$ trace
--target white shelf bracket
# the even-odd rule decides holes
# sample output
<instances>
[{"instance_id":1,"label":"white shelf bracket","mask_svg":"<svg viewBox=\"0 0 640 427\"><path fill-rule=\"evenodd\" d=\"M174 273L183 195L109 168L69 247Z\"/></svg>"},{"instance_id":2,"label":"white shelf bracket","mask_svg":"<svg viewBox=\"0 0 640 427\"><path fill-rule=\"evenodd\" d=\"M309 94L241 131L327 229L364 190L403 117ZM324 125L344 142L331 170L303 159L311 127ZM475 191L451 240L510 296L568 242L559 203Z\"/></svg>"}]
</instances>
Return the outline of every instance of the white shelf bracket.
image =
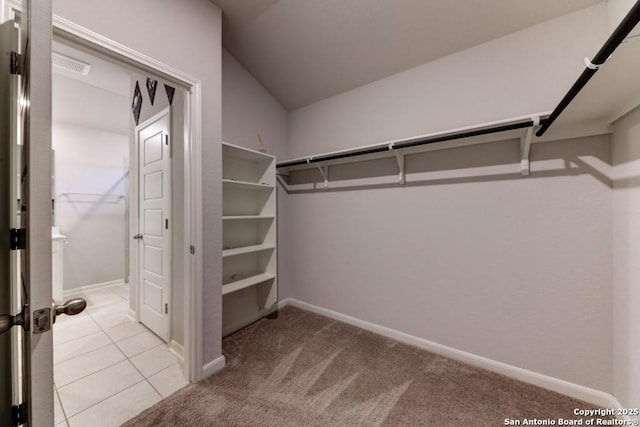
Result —
<instances>
[{"instance_id":1,"label":"white shelf bracket","mask_svg":"<svg viewBox=\"0 0 640 427\"><path fill-rule=\"evenodd\" d=\"M405 169L404 154L400 153L399 151L395 151L394 153L398 166L399 171L399 175L398 179L400 184L404 184L405 182ZM393 147L394 143L390 143L389 146L389 150L393 150Z\"/></svg>"},{"instance_id":2,"label":"white shelf bracket","mask_svg":"<svg viewBox=\"0 0 640 427\"><path fill-rule=\"evenodd\" d=\"M536 117L532 117L533 126L528 128L525 133L521 138L521 142L520 146L521 150L520 163L522 176L528 176L530 173L530 149L533 135L535 128L540 125L540 119L537 115Z\"/></svg>"},{"instance_id":3,"label":"white shelf bracket","mask_svg":"<svg viewBox=\"0 0 640 427\"><path fill-rule=\"evenodd\" d=\"M318 165L317 167L324 181L324 190L328 190L329 189L328 178L328 170L329 166L321 167L323 166Z\"/></svg>"}]
</instances>

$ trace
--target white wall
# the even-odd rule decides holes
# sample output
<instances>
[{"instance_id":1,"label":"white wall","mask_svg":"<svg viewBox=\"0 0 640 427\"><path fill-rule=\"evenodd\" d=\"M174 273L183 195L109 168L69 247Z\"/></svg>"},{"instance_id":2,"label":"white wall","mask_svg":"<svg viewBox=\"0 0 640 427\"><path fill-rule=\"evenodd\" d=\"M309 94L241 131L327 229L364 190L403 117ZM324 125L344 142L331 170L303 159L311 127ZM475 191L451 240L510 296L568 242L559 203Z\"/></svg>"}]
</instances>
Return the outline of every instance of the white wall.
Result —
<instances>
[{"instance_id":1,"label":"white wall","mask_svg":"<svg viewBox=\"0 0 640 427\"><path fill-rule=\"evenodd\" d=\"M74 195L64 196L59 193L125 194L128 177L126 172L125 159L129 154L128 136L65 123L54 122L52 132L52 147L55 152L55 225L60 226L62 234L67 235L68 243L64 247L63 289L68 290L79 287L117 280L124 280L125 240L125 198Z\"/></svg>"},{"instance_id":2,"label":"white wall","mask_svg":"<svg viewBox=\"0 0 640 427\"><path fill-rule=\"evenodd\" d=\"M259 143L256 134L260 134L268 152L283 160L287 153L287 141L288 113L286 109L228 52L223 49L222 62L222 133L224 141L252 149L259 149Z\"/></svg>"},{"instance_id":3,"label":"white wall","mask_svg":"<svg viewBox=\"0 0 640 427\"><path fill-rule=\"evenodd\" d=\"M194 76L202 81L202 115L203 213L204 222L202 231L203 245L200 249L203 262L202 276L204 281L202 300L202 361L204 365L221 355L221 209L221 165L220 161L221 123L221 10L208 0L185 0L178 2L170 0L141 0L133 2L124 0L105 1L89 0L80 2L72 0L56 0L53 13Z\"/></svg>"},{"instance_id":4,"label":"white wall","mask_svg":"<svg viewBox=\"0 0 640 427\"><path fill-rule=\"evenodd\" d=\"M636 109L615 123L613 139L614 190L613 195L613 236L614 328L614 394L623 407L636 407L640 406L640 339L640 289L638 285L640 278L640 264L638 260L640 256L640 109Z\"/></svg>"},{"instance_id":5,"label":"white wall","mask_svg":"<svg viewBox=\"0 0 640 427\"><path fill-rule=\"evenodd\" d=\"M609 136L533 145L531 178L519 176L519 150L517 141L431 153L407 159L407 166L421 183L404 187L379 185L371 188L287 195L286 204L289 214L280 256L287 261L279 279L288 283L294 298L462 350L603 391L612 392L611 184L608 177L611 154ZM606 4L600 4L452 55L291 112L289 120L289 157L303 156L482 123L552 109L584 68L583 57L594 54L608 35ZM329 172L332 179L389 174L395 168L392 161L354 167L335 167Z\"/></svg>"},{"instance_id":6,"label":"white wall","mask_svg":"<svg viewBox=\"0 0 640 427\"><path fill-rule=\"evenodd\" d=\"M609 28L611 33L620 23L635 4L637 0L607 0L607 5ZM636 27L630 32L629 36L635 36L640 35L640 26L636 25Z\"/></svg>"},{"instance_id":7,"label":"white wall","mask_svg":"<svg viewBox=\"0 0 640 427\"><path fill-rule=\"evenodd\" d=\"M457 53L372 83L291 112L289 126L289 157L295 157L387 141L530 114L552 110L584 68L583 58L594 54L608 36L606 5L601 3Z\"/></svg>"},{"instance_id":8,"label":"white wall","mask_svg":"<svg viewBox=\"0 0 640 427\"><path fill-rule=\"evenodd\" d=\"M519 174L517 140L427 153L407 158L408 185L381 185L338 191L289 194L287 202L292 215L288 217L284 276L291 284L294 298L445 345L516 366L608 392L612 392L611 231L611 190L606 175L610 157L609 136L533 145L532 152L532 175L526 179ZM387 171L386 183L394 180L392 159L386 166L382 162L356 168L347 166L335 167L329 174L337 179L354 173L364 177ZM357 178L344 181L358 183Z\"/></svg>"}]
</instances>

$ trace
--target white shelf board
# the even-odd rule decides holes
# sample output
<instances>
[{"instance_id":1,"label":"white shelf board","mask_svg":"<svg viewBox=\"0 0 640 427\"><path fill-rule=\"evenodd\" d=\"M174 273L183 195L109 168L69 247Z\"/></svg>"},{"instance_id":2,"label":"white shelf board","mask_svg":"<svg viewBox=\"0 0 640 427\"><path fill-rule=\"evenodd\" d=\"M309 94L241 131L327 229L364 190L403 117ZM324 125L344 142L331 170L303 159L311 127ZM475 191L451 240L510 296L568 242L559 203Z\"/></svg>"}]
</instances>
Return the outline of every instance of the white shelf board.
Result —
<instances>
[{"instance_id":1,"label":"white shelf board","mask_svg":"<svg viewBox=\"0 0 640 427\"><path fill-rule=\"evenodd\" d=\"M258 162L271 161L275 159L275 157L269 154L249 149L232 144L223 142L223 154L224 156L252 162Z\"/></svg>"},{"instance_id":2,"label":"white shelf board","mask_svg":"<svg viewBox=\"0 0 640 427\"><path fill-rule=\"evenodd\" d=\"M268 219L272 220L276 217L272 215L269 216L257 215L241 215L239 216L223 216L223 220L257 220Z\"/></svg>"},{"instance_id":3,"label":"white shelf board","mask_svg":"<svg viewBox=\"0 0 640 427\"><path fill-rule=\"evenodd\" d=\"M275 279L275 275L268 273L261 273L256 275L252 276L239 280L225 284L223 284L222 293L224 295L244 289L265 282L269 280Z\"/></svg>"},{"instance_id":4,"label":"white shelf board","mask_svg":"<svg viewBox=\"0 0 640 427\"><path fill-rule=\"evenodd\" d=\"M230 179L223 179L223 184L224 188L232 188L239 189L260 191L261 190L267 190L275 188L275 186L267 184L242 181Z\"/></svg>"},{"instance_id":5,"label":"white shelf board","mask_svg":"<svg viewBox=\"0 0 640 427\"><path fill-rule=\"evenodd\" d=\"M232 256L245 254L270 250L276 249L274 245L264 244L256 245L223 250L223 258Z\"/></svg>"}]
</instances>

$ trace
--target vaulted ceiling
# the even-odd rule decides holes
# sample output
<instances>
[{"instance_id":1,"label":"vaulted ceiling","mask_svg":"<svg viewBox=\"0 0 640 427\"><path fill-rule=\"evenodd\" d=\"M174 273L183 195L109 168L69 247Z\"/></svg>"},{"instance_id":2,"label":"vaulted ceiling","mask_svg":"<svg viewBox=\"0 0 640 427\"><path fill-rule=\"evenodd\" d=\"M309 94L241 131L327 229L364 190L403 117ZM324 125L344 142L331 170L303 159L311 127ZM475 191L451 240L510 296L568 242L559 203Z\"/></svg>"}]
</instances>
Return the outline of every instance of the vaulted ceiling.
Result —
<instances>
[{"instance_id":1,"label":"vaulted ceiling","mask_svg":"<svg viewBox=\"0 0 640 427\"><path fill-rule=\"evenodd\" d=\"M490 40L596 3L603 0L323 0L211 0L223 10L223 43L225 48L277 99L288 109L294 109Z\"/></svg>"}]
</instances>

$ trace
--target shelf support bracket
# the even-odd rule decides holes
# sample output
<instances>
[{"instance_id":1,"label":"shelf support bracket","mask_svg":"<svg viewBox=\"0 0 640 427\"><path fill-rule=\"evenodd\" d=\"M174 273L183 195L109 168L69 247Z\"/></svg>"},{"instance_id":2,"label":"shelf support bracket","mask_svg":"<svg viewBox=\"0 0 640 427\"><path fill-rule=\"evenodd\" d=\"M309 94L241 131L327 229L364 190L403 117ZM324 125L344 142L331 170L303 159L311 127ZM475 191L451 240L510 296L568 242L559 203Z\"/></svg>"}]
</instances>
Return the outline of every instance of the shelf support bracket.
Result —
<instances>
[{"instance_id":1,"label":"shelf support bracket","mask_svg":"<svg viewBox=\"0 0 640 427\"><path fill-rule=\"evenodd\" d=\"M324 181L324 190L328 190L329 189L328 178L328 170L329 166L328 165L323 167L319 165L317 167Z\"/></svg>"},{"instance_id":2,"label":"shelf support bracket","mask_svg":"<svg viewBox=\"0 0 640 427\"><path fill-rule=\"evenodd\" d=\"M528 176L530 173L530 150L534 129L540 125L540 117L537 116L532 118L533 126L528 128L525 133L521 138L520 145L520 150L521 156L520 155L521 176Z\"/></svg>"},{"instance_id":3,"label":"shelf support bracket","mask_svg":"<svg viewBox=\"0 0 640 427\"><path fill-rule=\"evenodd\" d=\"M405 167L404 154L403 154L398 151L394 151L395 156L398 166L399 174L398 178L399 180L399 184L405 184ZM394 143L390 143L389 146L389 150L392 151Z\"/></svg>"}]
</instances>

